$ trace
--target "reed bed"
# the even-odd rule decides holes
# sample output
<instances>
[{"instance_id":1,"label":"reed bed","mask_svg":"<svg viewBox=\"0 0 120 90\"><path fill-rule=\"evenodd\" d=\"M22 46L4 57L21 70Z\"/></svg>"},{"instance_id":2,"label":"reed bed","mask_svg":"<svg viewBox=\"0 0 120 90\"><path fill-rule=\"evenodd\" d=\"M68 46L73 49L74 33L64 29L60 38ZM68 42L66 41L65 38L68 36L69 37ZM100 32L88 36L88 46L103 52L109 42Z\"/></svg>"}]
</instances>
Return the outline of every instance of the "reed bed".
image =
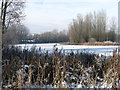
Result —
<instances>
[{"instance_id":1,"label":"reed bed","mask_svg":"<svg viewBox=\"0 0 120 90\"><path fill-rule=\"evenodd\" d=\"M102 43L104 42L99 42L87 43L74 43L68 42L59 43L62 45L81 45L94 46L120 46L120 43L118 42L106 42Z\"/></svg>"},{"instance_id":2,"label":"reed bed","mask_svg":"<svg viewBox=\"0 0 120 90\"><path fill-rule=\"evenodd\" d=\"M105 57L101 57L97 56L99 55L82 52L76 52L78 53L71 52L68 54L62 53L64 52L59 52L55 50L51 53L46 52L44 53L37 53L35 49L33 49L30 51L26 49L20 50L20 48L16 47L9 47L11 48L6 48L3 50L2 75L2 87L5 88L120 88L120 56L114 53L115 54L111 57L107 59Z\"/></svg>"}]
</instances>

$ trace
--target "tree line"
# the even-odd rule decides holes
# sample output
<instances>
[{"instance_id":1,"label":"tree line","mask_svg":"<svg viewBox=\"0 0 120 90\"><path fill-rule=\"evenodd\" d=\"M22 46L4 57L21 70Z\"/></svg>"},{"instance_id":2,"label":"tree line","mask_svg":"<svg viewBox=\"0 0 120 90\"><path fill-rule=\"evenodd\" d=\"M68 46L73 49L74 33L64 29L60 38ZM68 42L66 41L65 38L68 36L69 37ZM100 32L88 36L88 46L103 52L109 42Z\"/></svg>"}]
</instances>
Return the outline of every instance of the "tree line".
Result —
<instances>
[{"instance_id":1,"label":"tree line","mask_svg":"<svg viewBox=\"0 0 120 90\"><path fill-rule=\"evenodd\" d=\"M65 42L69 41L69 38L67 32L65 30L61 31L59 31L55 29L56 30L54 30L50 32L45 32L40 34L36 34L32 35L34 34L28 35L28 36L26 41L22 41L21 43L52 43Z\"/></svg>"},{"instance_id":2,"label":"tree line","mask_svg":"<svg viewBox=\"0 0 120 90\"><path fill-rule=\"evenodd\" d=\"M82 43L87 42L91 42L114 41L118 41L117 36L118 38L117 30L117 26L115 18L111 18L108 22L108 20L106 13L103 10L98 12L90 13L89 13L84 16L83 16L80 14L79 13L76 19L75 19L69 24L68 29L69 30L57 31L59 30L54 30L50 32L46 32L39 34L35 34L33 35L29 33L29 29L25 26L22 24L22 20L23 20L25 16L23 11L25 6L25 1L23 0L19 0L16 2L15 2L12 0L1 0L1 13L0 18L2 25L1 23L2 33L3 34L2 36L3 46L5 46L9 44L26 43L52 43L67 42Z\"/></svg>"},{"instance_id":3,"label":"tree line","mask_svg":"<svg viewBox=\"0 0 120 90\"><path fill-rule=\"evenodd\" d=\"M57 42L55 43L62 42L70 42L79 43L92 42L96 42L111 41L115 42L119 40L118 39L117 36L118 38L117 27L116 18L112 17L111 19L108 19L106 14L104 10L100 10L102 11L91 13L89 13L84 16L83 16L80 14L79 13L76 19L72 19L74 20L69 24L68 29L69 30L64 30L59 32L58 30L54 30L50 32L45 32L41 34L29 35L28 40L35 40L32 42L37 43L52 43ZM24 41L23 43L25 43Z\"/></svg>"},{"instance_id":4,"label":"tree line","mask_svg":"<svg viewBox=\"0 0 120 90\"><path fill-rule=\"evenodd\" d=\"M68 29L69 30L64 30L59 32L58 30L54 30L50 32L45 32L41 34L38 34L30 35L26 38L29 40L34 40L31 42L36 43L52 43L57 42L55 43L64 42L71 42L78 43L93 42L97 42L110 41L114 42L118 41L118 40L117 36L118 38L117 27L116 18L113 17L110 19L109 20L104 10L100 10L102 11L91 13L89 13L84 16L83 16L80 14L79 13L76 19L72 19L74 20L69 24ZM25 42L30 43L28 42L32 43L29 41L22 41L22 43L27 43Z\"/></svg>"},{"instance_id":5,"label":"tree line","mask_svg":"<svg viewBox=\"0 0 120 90\"><path fill-rule=\"evenodd\" d=\"M112 18L109 22L107 19L108 19L106 13L103 11L98 11L100 12L89 13L84 16L83 17L80 13L77 17L77 19L73 19L72 23L69 26L69 38L71 42L79 43L88 42L93 42L100 41L98 42L107 41L117 41L117 32L116 34L117 29L117 25L115 19L116 18Z\"/></svg>"}]
</instances>

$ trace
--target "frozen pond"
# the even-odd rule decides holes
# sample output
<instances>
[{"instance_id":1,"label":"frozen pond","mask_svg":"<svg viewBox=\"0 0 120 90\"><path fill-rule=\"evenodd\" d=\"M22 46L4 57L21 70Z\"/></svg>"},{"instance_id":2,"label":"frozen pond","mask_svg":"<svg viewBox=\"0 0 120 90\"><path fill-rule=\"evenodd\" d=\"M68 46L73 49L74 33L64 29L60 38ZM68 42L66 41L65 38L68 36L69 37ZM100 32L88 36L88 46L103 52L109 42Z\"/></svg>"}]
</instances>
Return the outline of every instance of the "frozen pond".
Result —
<instances>
[{"instance_id":1,"label":"frozen pond","mask_svg":"<svg viewBox=\"0 0 120 90\"><path fill-rule=\"evenodd\" d=\"M58 43L47 43L43 44L19 44L15 46L21 46L19 47L30 49L34 47L35 47L37 51L40 47L41 48L41 52L47 52L45 51L52 52L53 50L54 45L56 49L57 47L59 52L61 49L61 51L67 53L68 53L72 51L75 52L86 52L98 54L100 55L111 56L113 55L113 51L117 49L119 47L117 46L94 46L80 45L61 45Z\"/></svg>"}]
</instances>

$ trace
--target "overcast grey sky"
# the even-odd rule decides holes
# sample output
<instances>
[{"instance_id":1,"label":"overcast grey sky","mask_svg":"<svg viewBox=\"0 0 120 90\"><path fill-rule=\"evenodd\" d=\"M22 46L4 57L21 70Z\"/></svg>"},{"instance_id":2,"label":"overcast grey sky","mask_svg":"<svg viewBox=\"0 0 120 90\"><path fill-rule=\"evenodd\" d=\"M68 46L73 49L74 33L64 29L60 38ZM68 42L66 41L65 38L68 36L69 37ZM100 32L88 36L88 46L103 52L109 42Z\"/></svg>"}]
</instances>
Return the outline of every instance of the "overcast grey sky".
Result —
<instances>
[{"instance_id":1,"label":"overcast grey sky","mask_svg":"<svg viewBox=\"0 0 120 90\"><path fill-rule=\"evenodd\" d=\"M24 22L25 24L29 29L31 33L41 33L49 31L52 31L54 29L63 30L63 29L67 30L69 23L73 21L72 20L76 18L79 13L83 15L84 15L90 12L96 11L105 10L106 13L108 17L109 18L113 17L113 16L117 18L118 14L118 1L120 0L27 0L25 11L26 17Z\"/></svg>"}]
</instances>

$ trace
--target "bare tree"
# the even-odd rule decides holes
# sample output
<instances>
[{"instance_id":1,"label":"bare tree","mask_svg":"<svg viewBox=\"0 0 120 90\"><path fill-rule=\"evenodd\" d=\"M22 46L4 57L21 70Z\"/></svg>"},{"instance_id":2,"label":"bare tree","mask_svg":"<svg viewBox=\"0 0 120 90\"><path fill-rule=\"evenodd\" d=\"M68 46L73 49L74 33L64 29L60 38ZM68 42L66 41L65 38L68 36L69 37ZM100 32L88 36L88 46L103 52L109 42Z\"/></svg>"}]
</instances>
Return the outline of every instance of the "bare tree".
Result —
<instances>
[{"instance_id":1,"label":"bare tree","mask_svg":"<svg viewBox=\"0 0 120 90\"><path fill-rule=\"evenodd\" d=\"M8 34L9 33L11 33L11 34L12 35L13 32L14 33L16 33L10 30L13 24L14 25L20 24L24 16L23 10L25 6L25 1L23 0L1 0L1 5L0 3L1 7L1 12L0 17L2 24L2 37L3 35L2 40L4 40L2 44L2 46L6 45L4 43L8 41L6 40L9 40L11 36L10 35L9 37L10 34L9 35ZM7 34L8 36L7 36L6 36ZM11 31L8 31L9 30ZM7 46L7 43L6 44Z\"/></svg>"},{"instance_id":2,"label":"bare tree","mask_svg":"<svg viewBox=\"0 0 120 90\"><path fill-rule=\"evenodd\" d=\"M94 14L90 13L88 13L85 17L81 17L81 15L78 16L77 19L73 20L72 24L70 24L69 29L69 33L70 41L73 42L79 43L82 42L89 42L89 40L100 41L105 41L106 39L107 23L107 17L105 12L103 11L101 11L97 13L95 11Z\"/></svg>"},{"instance_id":3,"label":"bare tree","mask_svg":"<svg viewBox=\"0 0 120 90\"><path fill-rule=\"evenodd\" d=\"M84 33L87 33L85 34L84 35L85 40L87 43L89 39L93 37L91 35L93 28L92 24L93 20L93 15L90 13L85 16L84 25Z\"/></svg>"},{"instance_id":4,"label":"bare tree","mask_svg":"<svg viewBox=\"0 0 120 90\"><path fill-rule=\"evenodd\" d=\"M1 19L0 22L0 77L1 75L0 80L0 88L2 88L2 30L1 23Z\"/></svg>"},{"instance_id":5,"label":"bare tree","mask_svg":"<svg viewBox=\"0 0 120 90\"><path fill-rule=\"evenodd\" d=\"M7 32L3 34L3 38L4 36L3 41L4 45L13 44L19 43L23 41L27 40L27 37L29 33L29 30L23 25L14 25L10 26Z\"/></svg>"},{"instance_id":6,"label":"bare tree","mask_svg":"<svg viewBox=\"0 0 120 90\"><path fill-rule=\"evenodd\" d=\"M97 33L98 36L98 41L105 41L105 37L106 27L106 20L107 22L106 18L107 20L106 14L103 10L97 13L97 29L96 27L97 31L98 35Z\"/></svg>"},{"instance_id":7,"label":"bare tree","mask_svg":"<svg viewBox=\"0 0 120 90\"><path fill-rule=\"evenodd\" d=\"M26 40L27 40L27 37L29 33L29 30L26 26L22 25L17 25L16 28L16 33L19 41Z\"/></svg>"},{"instance_id":8,"label":"bare tree","mask_svg":"<svg viewBox=\"0 0 120 90\"><path fill-rule=\"evenodd\" d=\"M116 34L117 30L117 26L115 17L111 17L113 18L110 20L110 29L109 27L110 31L109 29L107 36L107 40L113 41L117 41L116 38L117 40L117 35Z\"/></svg>"},{"instance_id":9,"label":"bare tree","mask_svg":"<svg viewBox=\"0 0 120 90\"><path fill-rule=\"evenodd\" d=\"M83 23L84 25L83 21L84 23L82 15L79 14L76 21L75 19L74 19L72 24L70 24L68 30L69 28L69 37L71 38L69 38L71 42L76 42L77 43L84 42L83 35L84 31L83 30Z\"/></svg>"},{"instance_id":10,"label":"bare tree","mask_svg":"<svg viewBox=\"0 0 120 90\"><path fill-rule=\"evenodd\" d=\"M18 43L18 38L16 32L16 28L14 27L9 27L8 31L3 34L3 40L2 40L4 44L4 46L7 46L9 44L13 44Z\"/></svg>"},{"instance_id":11,"label":"bare tree","mask_svg":"<svg viewBox=\"0 0 120 90\"><path fill-rule=\"evenodd\" d=\"M1 16L0 17L2 21L2 29L3 35L4 33L9 27L9 26L14 24L19 23L21 22L21 18L22 20L24 15L23 12L24 11L22 11L25 5L25 1L23 0L1 0Z\"/></svg>"}]
</instances>

